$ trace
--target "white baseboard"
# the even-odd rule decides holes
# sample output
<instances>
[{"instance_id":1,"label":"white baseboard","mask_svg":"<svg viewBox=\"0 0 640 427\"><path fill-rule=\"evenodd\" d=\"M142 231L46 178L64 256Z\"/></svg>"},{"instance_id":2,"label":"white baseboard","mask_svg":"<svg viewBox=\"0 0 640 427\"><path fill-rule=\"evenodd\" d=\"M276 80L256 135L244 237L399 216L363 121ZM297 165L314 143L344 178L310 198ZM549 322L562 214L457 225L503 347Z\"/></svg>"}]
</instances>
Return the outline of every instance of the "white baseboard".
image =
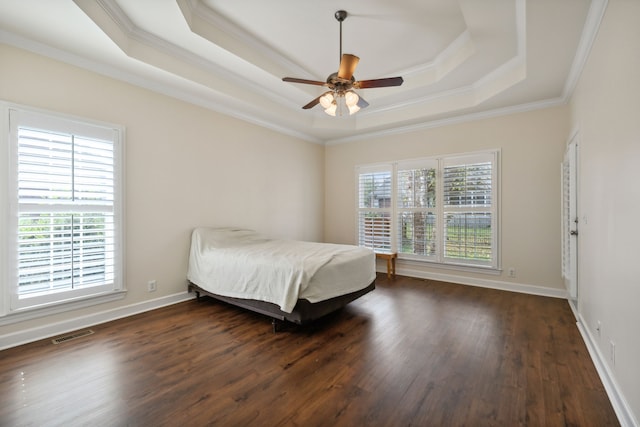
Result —
<instances>
[{"instance_id":1,"label":"white baseboard","mask_svg":"<svg viewBox=\"0 0 640 427\"><path fill-rule=\"evenodd\" d=\"M51 337L88 327L130 316L155 309L185 301L195 298L195 295L186 291L138 303L99 312L89 315L75 318L51 324L44 325L37 327L0 336L0 350L9 348Z\"/></svg>"},{"instance_id":2,"label":"white baseboard","mask_svg":"<svg viewBox=\"0 0 640 427\"><path fill-rule=\"evenodd\" d=\"M577 325L601 380L604 386L615 412L622 427L638 427L639 425L619 388L619 387L606 361L598 347L594 338L588 329L584 327L584 320L579 314Z\"/></svg>"},{"instance_id":3,"label":"white baseboard","mask_svg":"<svg viewBox=\"0 0 640 427\"><path fill-rule=\"evenodd\" d=\"M566 289L549 288L535 285L507 282L491 279L484 279L476 277L472 277L458 276L454 274L442 273L413 269L404 266L397 268L397 274L412 277L474 286L509 291L536 295L567 299L567 293ZM386 268L377 271L386 273Z\"/></svg>"}]
</instances>

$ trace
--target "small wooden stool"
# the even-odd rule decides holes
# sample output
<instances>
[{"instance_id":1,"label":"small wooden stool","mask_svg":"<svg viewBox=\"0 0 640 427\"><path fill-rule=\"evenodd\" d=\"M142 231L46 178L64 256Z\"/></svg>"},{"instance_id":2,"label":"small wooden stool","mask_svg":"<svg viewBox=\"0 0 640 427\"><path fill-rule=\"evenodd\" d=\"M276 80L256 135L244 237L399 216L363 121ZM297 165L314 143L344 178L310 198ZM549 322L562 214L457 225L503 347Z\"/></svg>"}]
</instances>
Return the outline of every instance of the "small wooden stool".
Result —
<instances>
[{"instance_id":1,"label":"small wooden stool","mask_svg":"<svg viewBox=\"0 0 640 427\"><path fill-rule=\"evenodd\" d=\"M376 258L385 259L387 262L387 279L395 278L395 263L397 256L397 252L379 252L375 251Z\"/></svg>"}]
</instances>

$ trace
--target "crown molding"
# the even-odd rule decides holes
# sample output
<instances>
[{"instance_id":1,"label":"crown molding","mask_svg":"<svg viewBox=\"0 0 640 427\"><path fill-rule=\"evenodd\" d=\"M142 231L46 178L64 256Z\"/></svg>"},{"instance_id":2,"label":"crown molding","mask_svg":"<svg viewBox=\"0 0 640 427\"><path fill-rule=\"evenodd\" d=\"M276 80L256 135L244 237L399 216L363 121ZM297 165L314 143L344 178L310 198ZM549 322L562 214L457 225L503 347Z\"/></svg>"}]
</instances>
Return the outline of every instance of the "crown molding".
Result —
<instances>
[{"instance_id":1,"label":"crown molding","mask_svg":"<svg viewBox=\"0 0 640 427\"><path fill-rule=\"evenodd\" d=\"M264 42L243 29L205 4L200 0L176 0L181 12L191 32L252 63L279 78L286 73L292 73L317 78L314 74L286 56L270 45Z\"/></svg>"},{"instance_id":2,"label":"crown molding","mask_svg":"<svg viewBox=\"0 0 640 427\"><path fill-rule=\"evenodd\" d=\"M197 75L197 71L204 71L210 76L220 76L218 80L231 83L235 86L246 88L250 92L257 93L290 109L294 104L283 97L266 90L261 86L246 80L213 62L203 58L136 26L128 17L115 0L99 0L95 2L86 0L73 0L80 9L128 56L181 77L189 78L185 74ZM199 80L199 83L215 91L216 89ZM191 66L194 70L185 70L184 64ZM164 58L155 58L159 53Z\"/></svg>"},{"instance_id":3,"label":"crown molding","mask_svg":"<svg viewBox=\"0 0 640 427\"><path fill-rule=\"evenodd\" d=\"M573 62L564 86L562 97L567 100L571 97L580 77L590 53L592 47L598 32L608 4L608 0L591 0L590 6Z\"/></svg>"},{"instance_id":4,"label":"crown molding","mask_svg":"<svg viewBox=\"0 0 640 427\"><path fill-rule=\"evenodd\" d=\"M473 113L442 119L435 120L404 126L364 133L347 137L328 140L325 141L325 145L335 145L376 138L420 131L428 129L459 124L474 121L482 120L514 114L555 107L567 104L563 98L553 98L547 100L507 107Z\"/></svg>"},{"instance_id":5,"label":"crown molding","mask_svg":"<svg viewBox=\"0 0 640 427\"><path fill-rule=\"evenodd\" d=\"M80 68L139 87L195 105L262 127L312 143L323 144L324 140L310 134L296 130L252 114L247 113L237 106L232 105L235 100L218 95L209 94L205 96L194 94L182 89L170 86L158 81L152 80L104 63L90 60L74 54L0 30L0 42L30 52Z\"/></svg>"}]
</instances>

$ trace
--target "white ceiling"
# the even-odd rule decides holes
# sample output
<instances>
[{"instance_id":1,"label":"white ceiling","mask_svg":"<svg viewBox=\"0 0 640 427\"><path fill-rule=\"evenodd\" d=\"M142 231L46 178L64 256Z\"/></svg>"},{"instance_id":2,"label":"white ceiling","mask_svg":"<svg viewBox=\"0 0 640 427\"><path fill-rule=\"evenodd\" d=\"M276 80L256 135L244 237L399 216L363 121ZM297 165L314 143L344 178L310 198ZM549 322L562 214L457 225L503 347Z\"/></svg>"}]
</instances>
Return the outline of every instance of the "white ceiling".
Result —
<instances>
[{"instance_id":1,"label":"white ceiling","mask_svg":"<svg viewBox=\"0 0 640 427\"><path fill-rule=\"evenodd\" d=\"M0 5L0 42L24 48L313 142L334 143L473 118L556 105L566 101L583 64L605 8L606 0L408 0L393 2L386 0L233 0L1 0ZM323 81L339 68L339 24L333 14L342 8L349 13L343 24L343 51L361 57L355 73L356 80L403 76L403 86L357 90L371 105L352 116L336 118L325 114L320 105L305 111L301 107L327 90L323 87L282 82L284 76Z\"/></svg>"}]
</instances>

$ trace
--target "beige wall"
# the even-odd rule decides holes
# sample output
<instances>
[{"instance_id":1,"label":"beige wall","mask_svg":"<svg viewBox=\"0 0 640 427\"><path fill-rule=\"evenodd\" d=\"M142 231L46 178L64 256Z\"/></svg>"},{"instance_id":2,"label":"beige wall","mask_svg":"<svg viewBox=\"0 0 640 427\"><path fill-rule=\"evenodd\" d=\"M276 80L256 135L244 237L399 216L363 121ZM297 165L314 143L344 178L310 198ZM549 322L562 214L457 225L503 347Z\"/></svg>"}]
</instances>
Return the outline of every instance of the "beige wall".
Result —
<instances>
[{"instance_id":1,"label":"beige wall","mask_svg":"<svg viewBox=\"0 0 640 427\"><path fill-rule=\"evenodd\" d=\"M91 313L177 293L186 290L186 272L190 230L199 225L219 226L232 225L250 227L273 236L309 240L321 240L323 236L323 199L324 147L270 131L226 116L27 52L0 45L0 100L126 126L126 271L125 282L128 292L124 300L66 314L0 327L0 335ZM146 284L149 279L157 279L158 292L147 293ZM6 201L2 200L3 212Z\"/></svg>"},{"instance_id":2,"label":"beige wall","mask_svg":"<svg viewBox=\"0 0 640 427\"><path fill-rule=\"evenodd\" d=\"M325 241L347 243L356 243L355 165L492 149L501 149L501 219L502 265L505 270L511 267L516 268L516 278L509 278L505 272L499 277L411 265L411 270L424 272L425 277L446 273L451 281L463 277L558 289L563 288L560 267L560 165L568 132L568 110L565 106L440 127L327 147L326 152ZM400 273L408 267L399 260L397 269Z\"/></svg>"},{"instance_id":3,"label":"beige wall","mask_svg":"<svg viewBox=\"0 0 640 427\"><path fill-rule=\"evenodd\" d=\"M640 419L640 312L637 305L640 300L640 234L638 221L640 210L640 45L640 2L636 0L609 0L605 15L587 63L571 101L572 125L578 133L579 155L578 204L580 223L578 258L579 283L578 294L578 310L581 320L601 354L604 363L623 393L637 423ZM610 341L615 342L615 364L610 357ZM601 324L600 334L595 330L599 320Z\"/></svg>"}]
</instances>

